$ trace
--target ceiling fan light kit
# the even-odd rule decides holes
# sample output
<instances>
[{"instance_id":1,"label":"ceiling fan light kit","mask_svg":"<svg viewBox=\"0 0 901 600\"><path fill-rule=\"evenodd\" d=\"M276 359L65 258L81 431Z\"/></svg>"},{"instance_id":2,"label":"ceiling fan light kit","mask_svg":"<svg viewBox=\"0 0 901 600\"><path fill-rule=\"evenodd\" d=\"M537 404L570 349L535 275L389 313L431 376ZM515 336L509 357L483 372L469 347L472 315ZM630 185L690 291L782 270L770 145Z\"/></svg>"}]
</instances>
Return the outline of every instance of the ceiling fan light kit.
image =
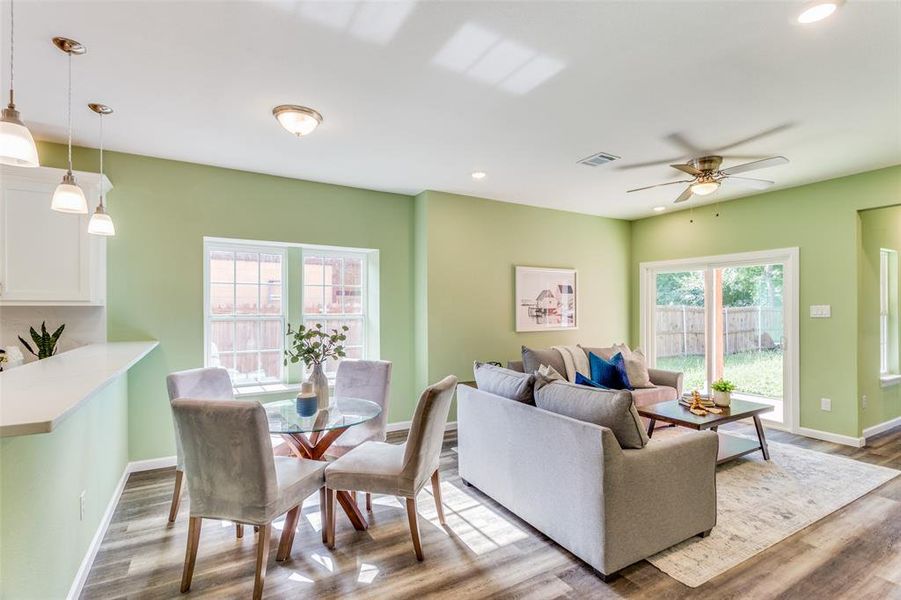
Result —
<instances>
[{"instance_id":1,"label":"ceiling fan light kit","mask_svg":"<svg viewBox=\"0 0 901 600\"><path fill-rule=\"evenodd\" d=\"M54 192L51 203L51 209L59 212L77 214L88 214L87 202L83 191L77 183L72 170L72 120L71 116L72 76L72 55L84 55L87 49L79 42L63 37L54 37L52 41L56 47L68 55L67 134L68 168L61 181Z\"/></svg>"},{"instance_id":2,"label":"ceiling fan light kit","mask_svg":"<svg viewBox=\"0 0 901 600\"><path fill-rule=\"evenodd\" d=\"M39 166L39 159L35 142L32 135L21 119L20 114L15 105L14 86L14 1L10 0L10 77L9 100L7 107L0 114L0 164L33 168Z\"/></svg>"}]
</instances>

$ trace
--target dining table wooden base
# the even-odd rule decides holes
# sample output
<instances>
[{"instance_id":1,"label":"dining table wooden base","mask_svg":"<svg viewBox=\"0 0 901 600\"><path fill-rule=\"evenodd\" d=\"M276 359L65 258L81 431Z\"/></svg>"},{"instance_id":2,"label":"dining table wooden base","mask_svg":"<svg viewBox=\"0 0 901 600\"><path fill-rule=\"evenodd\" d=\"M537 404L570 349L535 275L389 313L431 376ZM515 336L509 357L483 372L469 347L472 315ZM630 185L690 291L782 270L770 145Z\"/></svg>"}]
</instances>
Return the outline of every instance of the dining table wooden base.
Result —
<instances>
[{"instance_id":1,"label":"dining table wooden base","mask_svg":"<svg viewBox=\"0 0 901 600\"><path fill-rule=\"evenodd\" d=\"M298 457L303 458L322 461L326 451L347 428L332 429L324 432L315 431L310 434L309 439L302 433L281 433L282 437ZM368 523L351 494L346 491L337 491L335 497L356 530L362 531L368 529Z\"/></svg>"}]
</instances>

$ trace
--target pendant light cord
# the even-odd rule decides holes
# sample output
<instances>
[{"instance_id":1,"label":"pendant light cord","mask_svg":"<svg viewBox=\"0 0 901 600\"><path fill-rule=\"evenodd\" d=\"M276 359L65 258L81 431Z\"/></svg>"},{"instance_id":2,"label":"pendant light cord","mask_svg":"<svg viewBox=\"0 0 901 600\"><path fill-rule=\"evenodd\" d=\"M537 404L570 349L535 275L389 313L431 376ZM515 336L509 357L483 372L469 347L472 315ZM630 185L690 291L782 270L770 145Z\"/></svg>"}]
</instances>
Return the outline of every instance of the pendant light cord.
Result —
<instances>
[{"instance_id":1,"label":"pendant light cord","mask_svg":"<svg viewBox=\"0 0 901 600\"><path fill-rule=\"evenodd\" d=\"M9 107L11 108L15 108L14 97L14 4L13 0L10 0L10 85L9 96L10 94Z\"/></svg>"},{"instance_id":2,"label":"pendant light cord","mask_svg":"<svg viewBox=\"0 0 901 600\"><path fill-rule=\"evenodd\" d=\"M103 198L103 177L104 179L103 170L103 112L98 113L100 118L100 205L101 209L104 205Z\"/></svg>"},{"instance_id":3,"label":"pendant light cord","mask_svg":"<svg viewBox=\"0 0 901 600\"><path fill-rule=\"evenodd\" d=\"M70 176L72 172L72 109L72 55L70 51L68 54L68 95L67 99L68 105L67 119L68 131L68 171Z\"/></svg>"}]
</instances>

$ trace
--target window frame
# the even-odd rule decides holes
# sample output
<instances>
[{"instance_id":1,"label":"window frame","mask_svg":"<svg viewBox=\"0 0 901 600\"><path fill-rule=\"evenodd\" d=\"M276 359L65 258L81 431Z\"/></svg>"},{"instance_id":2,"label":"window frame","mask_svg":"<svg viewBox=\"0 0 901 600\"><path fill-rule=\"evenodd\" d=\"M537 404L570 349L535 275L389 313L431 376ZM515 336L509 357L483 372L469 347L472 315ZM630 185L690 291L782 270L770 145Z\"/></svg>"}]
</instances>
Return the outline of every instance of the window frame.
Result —
<instances>
[{"instance_id":1,"label":"window frame","mask_svg":"<svg viewBox=\"0 0 901 600\"><path fill-rule=\"evenodd\" d=\"M237 382L233 380L231 385L237 390L250 387L286 383L288 378L287 369L283 364L285 345L285 335L288 319L289 293L287 247L281 244L268 244L261 242L250 243L239 240L215 240L205 239L203 245L203 297L204 331L203 337L204 351L204 366L209 367L211 363L212 323L216 321L232 322L247 321L261 322L279 320L281 325L279 348L265 349L269 352L277 351L279 355L279 377ZM277 255L281 256L281 311L277 314L264 314L240 315L236 312L230 315L212 315L210 304L211 283L210 264L210 254L217 251L237 253L242 252ZM258 358L263 349L240 351L236 350L237 340L236 334L233 338L234 349L230 353L235 355L237 364L237 355L256 353ZM260 290L263 284L258 276L257 285ZM237 277L235 273L235 281L230 283L237 289Z\"/></svg>"},{"instance_id":2,"label":"window frame","mask_svg":"<svg viewBox=\"0 0 901 600\"><path fill-rule=\"evenodd\" d=\"M893 326L897 318L897 309L891 301L893 288L897 288L897 271L898 251L887 248L880 248L879 274L880 298L879 320L880 368L880 376L888 376L897 375L899 370L899 364L891 364L893 351L898 345L897 332Z\"/></svg>"}]
</instances>

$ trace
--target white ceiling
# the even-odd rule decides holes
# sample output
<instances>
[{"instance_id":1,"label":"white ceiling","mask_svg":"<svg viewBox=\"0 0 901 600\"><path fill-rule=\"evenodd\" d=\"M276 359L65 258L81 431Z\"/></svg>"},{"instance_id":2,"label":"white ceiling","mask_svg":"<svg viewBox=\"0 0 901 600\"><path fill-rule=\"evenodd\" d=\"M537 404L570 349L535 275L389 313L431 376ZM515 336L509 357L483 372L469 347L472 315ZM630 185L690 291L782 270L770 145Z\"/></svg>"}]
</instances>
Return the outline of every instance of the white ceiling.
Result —
<instances>
[{"instance_id":1,"label":"white ceiling","mask_svg":"<svg viewBox=\"0 0 901 600\"><path fill-rule=\"evenodd\" d=\"M684 178L666 165L624 168L652 161L678 161L723 147L727 165L780 153L792 163L746 175L774 179L781 188L901 163L901 3L850 0L830 20L801 27L794 20L803 2L410 2L406 3L210 2L17 2L16 93L21 114L38 139L64 141L66 58L49 41L56 34L78 39L89 52L74 59L75 143L97 146L97 117L84 106L91 100L106 103L117 111L106 122L106 145L113 150L408 194L433 189L613 217L637 218L676 198L680 185L626 195L626 189ZM271 107L284 103L308 104L324 114L324 124L309 138L295 140L271 117ZM576 161L600 150L623 157L619 161L592 169ZM8 4L3 3L3 86L7 80ZM750 194L734 187L704 198L708 202ZM481 182L469 177L475 169L489 173Z\"/></svg>"}]
</instances>

